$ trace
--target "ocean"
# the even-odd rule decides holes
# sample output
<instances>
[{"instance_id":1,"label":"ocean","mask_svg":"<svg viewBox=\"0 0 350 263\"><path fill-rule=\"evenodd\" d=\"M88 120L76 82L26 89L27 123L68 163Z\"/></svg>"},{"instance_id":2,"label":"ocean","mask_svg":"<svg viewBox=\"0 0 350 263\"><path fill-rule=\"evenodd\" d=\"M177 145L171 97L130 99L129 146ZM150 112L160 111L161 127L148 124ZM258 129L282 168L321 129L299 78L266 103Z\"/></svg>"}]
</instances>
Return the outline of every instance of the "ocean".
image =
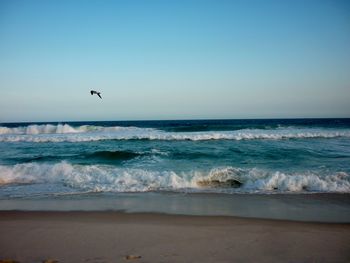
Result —
<instances>
[{"instance_id":1,"label":"ocean","mask_svg":"<svg viewBox=\"0 0 350 263\"><path fill-rule=\"evenodd\" d=\"M250 119L248 120L185 120L163 121L134 121L19 123L0 123L0 209L17 208L12 201L21 202L54 200L54 205L81 200L94 199L93 204L110 209L133 209L132 200L144 200L151 198L158 208L163 206L153 200L163 199L178 205L194 199L203 205L204 198L208 204L218 196L225 198L232 196L252 200L252 196L270 200L272 195L301 196L310 196L314 194L341 194L346 197L346 213L349 213L350 173L350 119ZM112 203L122 199L122 204Z\"/></svg>"}]
</instances>

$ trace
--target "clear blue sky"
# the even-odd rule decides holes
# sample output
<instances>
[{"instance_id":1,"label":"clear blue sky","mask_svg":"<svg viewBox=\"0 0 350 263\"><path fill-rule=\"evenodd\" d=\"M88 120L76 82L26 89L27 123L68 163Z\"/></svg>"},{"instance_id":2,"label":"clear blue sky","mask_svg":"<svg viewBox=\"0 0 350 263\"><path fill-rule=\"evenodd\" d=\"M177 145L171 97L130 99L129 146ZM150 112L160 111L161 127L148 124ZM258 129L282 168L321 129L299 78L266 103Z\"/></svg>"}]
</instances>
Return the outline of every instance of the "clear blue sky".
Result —
<instances>
[{"instance_id":1,"label":"clear blue sky","mask_svg":"<svg viewBox=\"0 0 350 263\"><path fill-rule=\"evenodd\" d=\"M250 118L319 117L350 117L350 2L331 0L222 1L218 0L206 1L129 0L121 1L32 1L0 0L0 121L124 120L133 119ZM90 88L102 91L103 100L89 94Z\"/></svg>"}]
</instances>

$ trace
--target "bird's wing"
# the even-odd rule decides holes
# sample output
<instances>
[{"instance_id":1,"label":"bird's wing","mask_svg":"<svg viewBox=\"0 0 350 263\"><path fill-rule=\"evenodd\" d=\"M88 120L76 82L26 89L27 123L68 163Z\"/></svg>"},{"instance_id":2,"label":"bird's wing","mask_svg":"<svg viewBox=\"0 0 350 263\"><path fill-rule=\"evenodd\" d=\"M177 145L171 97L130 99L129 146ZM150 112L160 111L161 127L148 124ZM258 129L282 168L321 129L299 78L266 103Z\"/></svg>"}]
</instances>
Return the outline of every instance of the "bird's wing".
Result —
<instances>
[{"instance_id":1,"label":"bird's wing","mask_svg":"<svg viewBox=\"0 0 350 263\"><path fill-rule=\"evenodd\" d=\"M100 93L97 93L97 94L102 100L102 96L101 98Z\"/></svg>"}]
</instances>

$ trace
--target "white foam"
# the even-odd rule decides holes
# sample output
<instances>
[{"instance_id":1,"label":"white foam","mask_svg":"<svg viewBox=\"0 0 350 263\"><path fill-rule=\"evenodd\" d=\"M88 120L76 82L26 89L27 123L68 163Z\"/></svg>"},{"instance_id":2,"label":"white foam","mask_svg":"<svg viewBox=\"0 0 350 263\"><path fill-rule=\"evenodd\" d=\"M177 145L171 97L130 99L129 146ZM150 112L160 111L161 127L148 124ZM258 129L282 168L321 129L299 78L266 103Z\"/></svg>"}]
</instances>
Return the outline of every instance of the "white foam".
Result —
<instances>
[{"instance_id":1,"label":"white foam","mask_svg":"<svg viewBox=\"0 0 350 263\"><path fill-rule=\"evenodd\" d=\"M88 125L84 125L76 127L73 127L67 124L56 124L58 125L46 124L38 125L34 124L34 125L23 126L12 128L4 127L0 127L0 135L4 134L13 135L27 135L50 134L65 134L76 133L99 132L106 132L127 131L137 129L141 129L136 127L123 127L119 126L109 127L98 126Z\"/></svg>"},{"instance_id":2,"label":"white foam","mask_svg":"<svg viewBox=\"0 0 350 263\"><path fill-rule=\"evenodd\" d=\"M151 128L123 127L118 126L112 127L92 126L86 125L75 127L65 124L52 125L48 124L44 125L32 125L14 128L0 127L0 142L18 142L22 141L29 142L78 142L108 140L129 140L133 139L158 140L191 140L195 141L206 140L250 140L263 139L278 140L283 139L318 138L350 137L350 129L312 129L282 128L266 130L254 129L245 129L233 131L214 131L192 132L168 132Z\"/></svg>"},{"instance_id":3,"label":"white foam","mask_svg":"<svg viewBox=\"0 0 350 263\"><path fill-rule=\"evenodd\" d=\"M80 131L76 129L67 124L59 124L57 125L45 124L43 125L34 125L24 126L13 128L4 127L0 127L0 134L28 134L32 135L39 134L51 134L60 133L58 134L65 133L76 133Z\"/></svg>"},{"instance_id":4,"label":"white foam","mask_svg":"<svg viewBox=\"0 0 350 263\"><path fill-rule=\"evenodd\" d=\"M227 167L217 168L207 171L176 172L172 171L157 171L138 169L117 168L112 166L100 165L72 165L66 162L54 164L39 164L35 163L19 164L12 166L0 166L0 184L4 185L9 184L23 184L27 183L36 184L56 184L65 185L80 191L109 192L131 192L160 191L197 191L225 192L229 193L240 192L342 192L350 193L350 177L348 173L342 172L326 174L322 174L315 172L293 173L285 173L277 171L269 171L258 169L243 169L231 167ZM199 182L206 181L217 181L224 182L230 179L234 179L243 183L241 187L237 188L218 188L205 187Z\"/></svg>"},{"instance_id":5,"label":"white foam","mask_svg":"<svg viewBox=\"0 0 350 263\"><path fill-rule=\"evenodd\" d=\"M322 176L316 173L312 173L312 172L304 174L288 174L280 172L276 172L271 174L266 174L265 177L259 178L256 177L253 171L253 176L249 179L248 179L244 185L244 189L248 190L259 191L266 191L277 190L283 192L300 192L304 191L313 192L350 192L350 179L348 174L343 172Z\"/></svg>"}]
</instances>

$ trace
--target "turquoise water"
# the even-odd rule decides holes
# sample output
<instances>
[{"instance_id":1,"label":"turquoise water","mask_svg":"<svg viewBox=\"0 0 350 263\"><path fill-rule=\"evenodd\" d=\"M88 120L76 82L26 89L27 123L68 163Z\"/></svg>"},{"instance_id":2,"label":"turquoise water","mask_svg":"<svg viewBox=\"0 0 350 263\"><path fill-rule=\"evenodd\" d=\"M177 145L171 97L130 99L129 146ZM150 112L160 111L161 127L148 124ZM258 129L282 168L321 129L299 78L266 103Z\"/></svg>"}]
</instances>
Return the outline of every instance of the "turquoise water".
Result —
<instances>
[{"instance_id":1,"label":"turquoise water","mask_svg":"<svg viewBox=\"0 0 350 263\"><path fill-rule=\"evenodd\" d=\"M112 194L148 192L197 193L224 193L228 194L277 193L350 193L350 119L291 119L287 120L209 120L175 121L103 122L22 123L0 123L0 199L37 198L44 199L50 196L84 195L94 193L105 193Z\"/></svg>"}]
</instances>

